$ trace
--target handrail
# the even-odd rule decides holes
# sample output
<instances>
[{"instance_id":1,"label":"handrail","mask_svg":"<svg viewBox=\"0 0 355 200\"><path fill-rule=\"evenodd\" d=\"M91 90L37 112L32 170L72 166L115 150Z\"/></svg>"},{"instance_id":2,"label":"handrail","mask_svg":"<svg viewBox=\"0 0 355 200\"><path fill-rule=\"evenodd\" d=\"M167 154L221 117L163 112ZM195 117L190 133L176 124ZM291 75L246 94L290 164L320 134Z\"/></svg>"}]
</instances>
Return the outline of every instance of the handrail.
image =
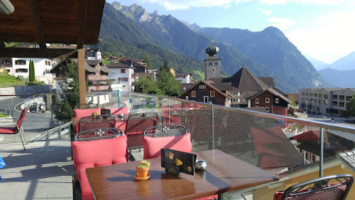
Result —
<instances>
[{"instance_id":1,"label":"handrail","mask_svg":"<svg viewBox=\"0 0 355 200\"><path fill-rule=\"evenodd\" d=\"M285 120L289 122L299 123L312 126L318 126L323 128L341 131L348 132L354 134L355 134L355 128L344 126L323 122L313 121L315 120L301 119L292 117L273 114L260 112L258 111L240 108L232 107L226 107L224 106L205 103L195 101L191 101L182 99L174 98L165 96L161 96L159 97L164 98L180 102L187 103L192 103L205 106L212 108L215 108L228 111L236 111L255 116L260 117L279 120Z\"/></svg>"}]
</instances>

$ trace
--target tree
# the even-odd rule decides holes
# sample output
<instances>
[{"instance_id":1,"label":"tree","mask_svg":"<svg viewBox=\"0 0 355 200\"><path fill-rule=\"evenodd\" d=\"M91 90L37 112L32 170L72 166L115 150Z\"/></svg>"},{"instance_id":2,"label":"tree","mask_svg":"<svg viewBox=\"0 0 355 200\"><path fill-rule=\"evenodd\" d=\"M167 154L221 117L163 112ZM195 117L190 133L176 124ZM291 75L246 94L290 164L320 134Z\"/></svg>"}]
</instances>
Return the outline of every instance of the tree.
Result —
<instances>
[{"instance_id":1,"label":"tree","mask_svg":"<svg viewBox=\"0 0 355 200\"><path fill-rule=\"evenodd\" d=\"M54 98L55 100L55 104L53 107L53 111L55 115L55 118L60 121L70 121L71 119L74 115L73 110L79 103L79 97L78 92L79 94L78 73L78 67L76 63L72 62L68 63L66 67L65 65L66 70L65 75L64 73L63 78L65 81L61 83L60 87L62 91L62 93Z\"/></svg>"},{"instance_id":2,"label":"tree","mask_svg":"<svg viewBox=\"0 0 355 200\"><path fill-rule=\"evenodd\" d=\"M163 95L175 96L179 96L181 93L181 89L180 91L181 85L182 84L178 81L174 79L176 78L170 73L170 69L168 65L168 63L165 59L164 64L160 69L158 73L158 86L160 90L161 90Z\"/></svg>"},{"instance_id":3,"label":"tree","mask_svg":"<svg viewBox=\"0 0 355 200\"><path fill-rule=\"evenodd\" d=\"M34 82L35 80L35 71L34 64L32 60L30 60L29 65L29 80L30 82Z\"/></svg>"},{"instance_id":4,"label":"tree","mask_svg":"<svg viewBox=\"0 0 355 200\"><path fill-rule=\"evenodd\" d=\"M351 98L349 103L347 105L347 114L350 116L355 116L355 93L352 98Z\"/></svg>"},{"instance_id":5,"label":"tree","mask_svg":"<svg viewBox=\"0 0 355 200\"><path fill-rule=\"evenodd\" d=\"M294 108L296 108L297 104L293 97L290 98L291 104Z\"/></svg>"},{"instance_id":6,"label":"tree","mask_svg":"<svg viewBox=\"0 0 355 200\"><path fill-rule=\"evenodd\" d=\"M146 54L143 58L146 63L147 63L147 67L149 68L153 68L150 57L147 55Z\"/></svg>"},{"instance_id":7,"label":"tree","mask_svg":"<svg viewBox=\"0 0 355 200\"><path fill-rule=\"evenodd\" d=\"M157 83L153 81L151 77L149 75L148 77L137 79L139 80L134 83L135 91L137 92L141 92L151 94L157 94L157 95L161 94L161 90L158 87Z\"/></svg>"}]
</instances>

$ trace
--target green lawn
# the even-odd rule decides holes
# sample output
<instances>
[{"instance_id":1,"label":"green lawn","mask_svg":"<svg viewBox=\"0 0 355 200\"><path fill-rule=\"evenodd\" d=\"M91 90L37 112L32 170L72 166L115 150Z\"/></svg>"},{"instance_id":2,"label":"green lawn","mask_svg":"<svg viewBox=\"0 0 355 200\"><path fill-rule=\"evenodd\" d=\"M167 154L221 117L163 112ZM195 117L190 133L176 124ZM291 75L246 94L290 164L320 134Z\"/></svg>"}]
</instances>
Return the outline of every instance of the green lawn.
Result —
<instances>
[{"instance_id":1,"label":"green lawn","mask_svg":"<svg viewBox=\"0 0 355 200\"><path fill-rule=\"evenodd\" d=\"M20 80L19 78L12 76L11 76L6 73L0 73L0 88L3 87L7 87L20 86L24 86L28 85L26 84L26 80L24 79Z\"/></svg>"},{"instance_id":2,"label":"green lawn","mask_svg":"<svg viewBox=\"0 0 355 200\"><path fill-rule=\"evenodd\" d=\"M0 118L7 117L8 117L8 115L1 113L0 114Z\"/></svg>"}]
</instances>

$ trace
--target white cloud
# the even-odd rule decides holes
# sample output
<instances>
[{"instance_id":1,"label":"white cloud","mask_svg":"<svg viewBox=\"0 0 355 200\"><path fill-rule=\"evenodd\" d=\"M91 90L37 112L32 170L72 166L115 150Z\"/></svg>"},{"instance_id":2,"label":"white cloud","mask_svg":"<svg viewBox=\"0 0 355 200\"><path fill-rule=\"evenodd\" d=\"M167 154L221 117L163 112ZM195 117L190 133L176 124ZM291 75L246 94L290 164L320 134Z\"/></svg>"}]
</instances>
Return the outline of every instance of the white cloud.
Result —
<instances>
[{"instance_id":1,"label":"white cloud","mask_svg":"<svg viewBox=\"0 0 355 200\"><path fill-rule=\"evenodd\" d=\"M277 17L269 17L267 21L274 23L272 24L271 25L276 27L284 31L285 30L290 27L294 24L294 20L292 19Z\"/></svg>"},{"instance_id":2,"label":"white cloud","mask_svg":"<svg viewBox=\"0 0 355 200\"><path fill-rule=\"evenodd\" d=\"M337 5L347 0L259 0L259 2L269 5L285 5L288 3L305 4L323 5ZM351 1L353 0L348 0Z\"/></svg>"},{"instance_id":3,"label":"white cloud","mask_svg":"<svg viewBox=\"0 0 355 200\"><path fill-rule=\"evenodd\" d=\"M157 3L165 7L165 9L170 10L184 10L188 9L192 7L227 7L227 8L235 1L233 0L186 0L145 0L153 3ZM245 1L246 0L241 0L241 1Z\"/></svg>"},{"instance_id":4,"label":"white cloud","mask_svg":"<svg viewBox=\"0 0 355 200\"><path fill-rule=\"evenodd\" d=\"M261 8L260 10L263 14L267 15L271 15L271 11L270 10L266 10Z\"/></svg>"},{"instance_id":5,"label":"white cloud","mask_svg":"<svg viewBox=\"0 0 355 200\"><path fill-rule=\"evenodd\" d=\"M285 33L289 38L303 53L311 55L313 57L329 63L333 62L338 59L346 55L355 50L355 26L352 26L355 16L355 12L351 11L339 11L337 12L329 13L318 18L299 28Z\"/></svg>"}]
</instances>

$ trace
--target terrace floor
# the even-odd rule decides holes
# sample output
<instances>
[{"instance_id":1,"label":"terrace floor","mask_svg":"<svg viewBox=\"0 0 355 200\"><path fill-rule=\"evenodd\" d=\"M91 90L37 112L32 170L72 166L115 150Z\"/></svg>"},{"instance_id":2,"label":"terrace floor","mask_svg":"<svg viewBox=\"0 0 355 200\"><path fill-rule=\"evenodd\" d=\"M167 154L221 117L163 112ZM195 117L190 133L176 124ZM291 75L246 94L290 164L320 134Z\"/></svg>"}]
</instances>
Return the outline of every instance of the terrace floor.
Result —
<instances>
[{"instance_id":1,"label":"terrace floor","mask_svg":"<svg viewBox=\"0 0 355 200\"><path fill-rule=\"evenodd\" d=\"M75 171L71 155L70 139L67 133L60 139L52 139L41 141L31 142L26 145L26 151L23 150L21 143L16 143L0 144L0 154L6 163L6 167L0 170L0 175L2 178L0 181L0 200L42 200L46 199L50 200L57 199L63 200L68 199L72 199L72 175ZM137 159L141 159L142 155L142 151L133 151L132 154Z\"/></svg>"}]
</instances>

